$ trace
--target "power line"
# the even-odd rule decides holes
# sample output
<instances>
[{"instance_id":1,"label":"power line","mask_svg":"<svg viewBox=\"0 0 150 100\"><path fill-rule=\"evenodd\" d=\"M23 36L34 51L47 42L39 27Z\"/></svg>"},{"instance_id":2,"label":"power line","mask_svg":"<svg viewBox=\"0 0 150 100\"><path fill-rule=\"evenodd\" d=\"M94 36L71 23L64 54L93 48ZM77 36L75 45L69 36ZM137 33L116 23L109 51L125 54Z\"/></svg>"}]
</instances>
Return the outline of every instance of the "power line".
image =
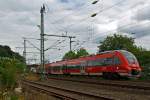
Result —
<instances>
[{"instance_id":1,"label":"power line","mask_svg":"<svg viewBox=\"0 0 150 100\"><path fill-rule=\"evenodd\" d=\"M122 27L126 27L132 25L133 25L133 23L129 23L129 24L124 25L118 28L119 29L124 28ZM103 32L104 33L112 32L114 30ZM143 9L144 8L146 7L141 7L143 8L138 9L138 11ZM82 45L87 41L83 41L84 42L80 44ZM125 16L120 19L122 19L128 16ZM116 30L115 28L114 32ZM89 41L89 40L90 39L86 40ZM133 6L132 5L132 7L133 7ZM113 22L113 21L112 20L112 22Z\"/></svg>"},{"instance_id":2,"label":"power line","mask_svg":"<svg viewBox=\"0 0 150 100\"><path fill-rule=\"evenodd\" d=\"M125 0L120 0L120 1L109 7L103 9L97 12L97 14L99 14L112 8L120 4L124 1L127 1Z\"/></svg>"},{"instance_id":3,"label":"power line","mask_svg":"<svg viewBox=\"0 0 150 100\"><path fill-rule=\"evenodd\" d=\"M100 11L97 14L101 13L112 8L115 7L116 5L119 5L120 3L122 3L122 0L116 3L117 3L107 8L104 9L102 9L102 11ZM66 29L66 27L67 27L67 29L70 29L72 25L72 26L76 24L70 24L70 25L68 25L66 27L63 27L62 29L58 29L59 31L62 31L62 30ZM82 23L82 21L84 21L87 20L89 17L83 19L80 21L80 25ZM90 17L91 17L91 16ZM68 28L69 27L69 28Z\"/></svg>"},{"instance_id":4,"label":"power line","mask_svg":"<svg viewBox=\"0 0 150 100\"><path fill-rule=\"evenodd\" d=\"M52 26L51 24L53 24L53 28L54 26L56 30L57 29L59 31L63 31L61 30L65 28L61 26L62 27L58 29L58 24L57 26L53 23L60 22L60 20L61 20L69 16L69 15L73 15L71 14L75 12L73 12L71 13L66 15L59 19L58 19L51 23L49 24ZM82 8L85 7L87 7L91 5L92 3L93 5L99 2L99 0L94 0L91 2L90 0L90 3L88 5L84 4L83 4ZM81 6L78 10L78 8L75 9L79 11L80 9L81 11ZM46 1L44 0L45 2L46 4ZM47 5L48 9L50 8L48 7ZM57 12L56 10L55 12ZM79 12L77 12L77 13L78 13ZM54 19L54 18L53 17L53 19ZM59 24L59 26L60 26L60 25Z\"/></svg>"},{"instance_id":5,"label":"power line","mask_svg":"<svg viewBox=\"0 0 150 100\"><path fill-rule=\"evenodd\" d=\"M118 28L118 30L121 29L128 27L132 25L135 25L129 28L131 28L142 24L137 24L136 25L132 23L130 23L125 25L124 25ZM86 39L88 40L82 42L77 48L81 47L81 45L83 45L85 43L90 41L90 38ZM99 34L108 33L112 33L112 31L116 31L116 29L114 30L108 31L99 33ZM145 23L147 24L143 23L141 23L145 25L146 25L150 23L150 22ZM141 32L143 32L142 30ZM136 30L136 32L137 32L137 31Z\"/></svg>"},{"instance_id":6,"label":"power line","mask_svg":"<svg viewBox=\"0 0 150 100\"><path fill-rule=\"evenodd\" d=\"M72 42L75 42L71 40L73 39L71 38L77 38L75 36L71 36L63 35L59 35L47 34L43 34L46 36L58 37L69 38L70 42L70 52L72 49L71 48L72 44L71 46Z\"/></svg>"},{"instance_id":7,"label":"power line","mask_svg":"<svg viewBox=\"0 0 150 100\"><path fill-rule=\"evenodd\" d=\"M26 40L27 42L35 48L40 51L41 50L32 43L28 40Z\"/></svg>"},{"instance_id":8,"label":"power line","mask_svg":"<svg viewBox=\"0 0 150 100\"><path fill-rule=\"evenodd\" d=\"M96 13L92 14L94 15L95 14L95 16L92 17L94 17L99 14L104 12L105 11L106 11L113 8L114 7L120 4L121 3L123 3L121 2L126 0L122 0L109 7L103 9ZM88 16L88 17L81 20L80 19L80 23L76 24L77 25L81 24L82 22L87 20L89 18L93 16L91 15L92 16ZM75 26L75 24L69 24L71 25L66 25L68 26L64 27L64 29L68 28L67 29L73 28L70 26ZM131 7L129 8L133 8L134 7L135 9L135 5L141 3L139 2L135 4Z\"/></svg>"},{"instance_id":9,"label":"power line","mask_svg":"<svg viewBox=\"0 0 150 100\"><path fill-rule=\"evenodd\" d=\"M67 29L65 28L70 29L72 25L73 26L81 24L84 20L85 21L91 17L93 16L90 16L92 15L88 16L87 17L80 20L80 23L76 24L77 23L68 25L65 27L63 28L65 29ZM96 15L101 13L114 7L117 5L120 5L118 4L123 3L121 2L126 0L122 0L109 7L101 10L102 11L97 12ZM63 30L63 29L62 28L62 30Z\"/></svg>"},{"instance_id":10,"label":"power line","mask_svg":"<svg viewBox=\"0 0 150 100\"><path fill-rule=\"evenodd\" d=\"M56 46L64 42L65 40L60 41L59 39L58 41L57 41L52 45L46 49L44 50L46 51L50 49L53 49L53 47L57 47ZM55 49L56 49L57 48L55 48Z\"/></svg>"},{"instance_id":11,"label":"power line","mask_svg":"<svg viewBox=\"0 0 150 100\"><path fill-rule=\"evenodd\" d=\"M99 0L93 0L93 2L91 3L91 0L89 4L85 4L84 2L83 4L79 4L83 6L80 6L80 7L76 8L77 11L81 10L83 8L91 6L91 4L93 4L94 3L94 1L96 2L95 5ZM51 24L53 24L59 22L61 20L73 14L74 12L72 12L62 17L61 18L54 21ZM76 14L79 12L76 12ZM56 10L55 12L57 12ZM96 1L97 1L97 2Z\"/></svg>"}]
</instances>

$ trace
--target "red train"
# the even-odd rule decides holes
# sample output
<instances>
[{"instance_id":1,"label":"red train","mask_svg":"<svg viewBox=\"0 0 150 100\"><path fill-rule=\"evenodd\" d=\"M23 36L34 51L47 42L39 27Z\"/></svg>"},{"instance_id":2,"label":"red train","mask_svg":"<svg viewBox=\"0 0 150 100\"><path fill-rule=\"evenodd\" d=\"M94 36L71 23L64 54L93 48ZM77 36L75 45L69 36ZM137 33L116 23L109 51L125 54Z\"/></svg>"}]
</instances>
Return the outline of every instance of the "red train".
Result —
<instances>
[{"instance_id":1,"label":"red train","mask_svg":"<svg viewBox=\"0 0 150 100\"><path fill-rule=\"evenodd\" d=\"M127 51L123 50L115 50L113 51L108 51L100 53L100 54L83 57L76 59L61 61L53 62L55 63L50 63L45 65L46 73L51 74L65 74L82 75L101 75L106 78L113 77L123 76L128 77L140 77L141 69L137 60L135 56L131 53Z\"/></svg>"}]
</instances>

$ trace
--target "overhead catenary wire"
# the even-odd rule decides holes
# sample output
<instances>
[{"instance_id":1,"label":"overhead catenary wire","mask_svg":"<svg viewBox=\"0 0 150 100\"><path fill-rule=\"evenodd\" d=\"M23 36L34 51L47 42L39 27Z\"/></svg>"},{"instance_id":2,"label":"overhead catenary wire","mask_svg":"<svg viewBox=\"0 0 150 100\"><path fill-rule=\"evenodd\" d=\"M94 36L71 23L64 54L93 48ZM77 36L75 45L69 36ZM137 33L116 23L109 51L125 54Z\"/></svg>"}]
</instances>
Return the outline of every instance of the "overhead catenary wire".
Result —
<instances>
[{"instance_id":1,"label":"overhead catenary wire","mask_svg":"<svg viewBox=\"0 0 150 100\"><path fill-rule=\"evenodd\" d=\"M95 4L100 0L91 0L93 1L90 0L90 4L89 1L86 5L86 3L79 4L81 5L77 7L76 10L77 11L78 11L84 8L84 9L91 6L92 3L93 5L94 1L97 1ZM75 12L77 13L72 12L64 16L59 19L55 20L50 24L52 24L56 23L65 18L71 15L81 13L79 12ZM65 9L64 11L66 11ZM56 10L55 12L57 12Z\"/></svg>"},{"instance_id":2,"label":"overhead catenary wire","mask_svg":"<svg viewBox=\"0 0 150 100\"><path fill-rule=\"evenodd\" d=\"M105 8L101 10L96 13L92 14L96 16L96 15L99 15L100 13L102 13L110 9L112 9L113 7L116 7L118 5L123 2L121 2L126 0L122 0L118 2L111 6L110 7ZM68 30L73 27L72 26L78 25L90 18L92 15L87 17L80 20L78 24L71 24L66 26L66 27L63 28ZM136 4L142 3L142 2L139 2L130 7L130 8L134 8ZM95 15L95 14L97 14ZM62 31L63 29L61 31ZM93 16L94 17L94 16Z\"/></svg>"},{"instance_id":3,"label":"overhead catenary wire","mask_svg":"<svg viewBox=\"0 0 150 100\"><path fill-rule=\"evenodd\" d=\"M57 41L52 45L46 49L44 50L46 51L53 48L54 47L55 47L60 44L64 42L66 39L61 41L59 40Z\"/></svg>"},{"instance_id":4,"label":"overhead catenary wire","mask_svg":"<svg viewBox=\"0 0 150 100\"><path fill-rule=\"evenodd\" d=\"M26 40L27 42L35 48L40 51L41 50L32 43L28 40Z\"/></svg>"},{"instance_id":5,"label":"overhead catenary wire","mask_svg":"<svg viewBox=\"0 0 150 100\"><path fill-rule=\"evenodd\" d=\"M96 14L101 13L112 8L121 3L122 3L122 0L118 2L111 6L101 10ZM71 25L67 25L67 26L62 28L61 26L62 29L57 29L60 31L64 30L65 28L65 30L71 28L71 26L75 25L73 24L69 24ZM79 22L82 23L82 21L84 21L88 19L90 17L88 17L83 19Z\"/></svg>"},{"instance_id":6,"label":"overhead catenary wire","mask_svg":"<svg viewBox=\"0 0 150 100\"><path fill-rule=\"evenodd\" d=\"M109 33L114 33L114 31L115 31L119 30L118 31L121 29L125 29L123 28L130 27L132 29L134 28L132 27L140 26L140 25L144 26L148 24L150 24L150 22L146 22L148 23L143 23L139 24L135 23L137 24L133 23L131 23L123 25L118 28L117 29L117 30L115 29L113 30L102 32L98 34ZM89 42L90 42L90 36L88 39L80 43L81 44L77 47L75 47L77 48L81 47L84 43ZM142 31L135 31L138 32L144 32ZM131 29L130 31L132 31ZM133 29L133 31L134 31L134 30ZM128 33L128 32L127 31L127 33ZM103 37L104 37L104 36L103 35ZM75 49L75 48L74 48L74 49Z\"/></svg>"},{"instance_id":7,"label":"overhead catenary wire","mask_svg":"<svg viewBox=\"0 0 150 100\"><path fill-rule=\"evenodd\" d=\"M136 24L134 23L130 23L125 25L124 25L119 28L118 29L118 30L124 27L128 27L128 26ZM115 29L113 30L108 31L104 32L99 33L101 34L102 33L102 34L105 33L111 32L117 30ZM82 42L81 45L82 45L88 41L89 41L89 39L87 40ZM144 8L146 7L141 7L143 8L138 9L138 11L143 9ZM129 16L125 16L120 19L122 19L127 17ZM134 6L130 7L133 8L133 7ZM147 5L147 7L148 7L148 6ZM112 20L112 22L113 22L113 21ZM134 27L135 26L133 26L133 27ZM79 44L79 43L78 42L78 44Z\"/></svg>"},{"instance_id":8,"label":"overhead catenary wire","mask_svg":"<svg viewBox=\"0 0 150 100\"><path fill-rule=\"evenodd\" d=\"M67 25L67 26L63 28L66 29L66 28L69 29L73 26L78 25L90 18L93 16L91 15L90 15L88 16L87 17L80 20L79 19L79 23L77 25L76 23L74 24ZM111 6L101 10L98 12L96 13L99 14L114 7L118 5L124 1L126 0L122 0L118 2ZM62 30L63 30L63 29L62 28Z\"/></svg>"},{"instance_id":9,"label":"overhead catenary wire","mask_svg":"<svg viewBox=\"0 0 150 100\"><path fill-rule=\"evenodd\" d=\"M136 25L132 23L127 24L122 26L119 28L118 29L118 30L121 29L128 27L131 25L135 25L130 27L131 28L136 27L136 26L144 24L144 26L148 24L150 24L150 22L146 22L148 23L136 24ZM83 41L77 48L76 46L77 49L83 45L84 43L89 42L90 39L89 39L85 41ZM146 31L148 30L144 30L140 31L136 31L136 33L143 32L149 32L150 30ZM113 30L104 32L102 33L111 33L116 30ZM102 37L106 36L105 34L104 36L100 36ZM128 33L128 32L127 31L127 33ZM74 47L74 49L75 49L75 48Z\"/></svg>"},{"instance_id":10,"label":"overhead catenary wire","mask_svg":"<svg viewBox=\"0 0 150 100\"><path fill-rule=\"evenodd\" d=\"M73 26L74 24L70 24L70 26L68 24L67 27L61 27L61 29L58 29L58 31L64 31L65 30L65 31L72 27L71 26ZM98 13L101 13L104 12L104 10L108 10L121 3L121 1L115 4L113 6L110 6L111 7L105 8L105 9L102 9L102 11ZM79 24L83 23L81 21L83 20L81 20ZM135 5L141 2L136 3L133 7L135 6ZM89 18L85 18L83 21ZM131 7L130 7L131 8ZM55 27L56 27L56 26ZM69 28L68 28L69 27Z\"/></svg>"},{"instance_id":11,"label":"overhead catenary wire","mask_svg":"<svg viewBox=\"0 0 150 100\"><path fill-rule=\"evenodd\" d=\"M60 31L64 30L64 27L60 26L58 23L56 27L55 23L61 22L60 21L65 19L63 18L69 17L67 16L73 15L74 12L72 12L64 16L59 19L55 20L52 22L50 23L49 21L49 26L53 26L50 28L53 28L53 30L58 29L56 30ZM91 5L91 1L88 5L85 4L79 8L76 8L76 10L80 10L84 7L87 7ZM79 12L74 13L77 14ZM59 25L59 29L58 26L58 24ZM53 19L55 18L54 16ZM98 0L98 1L99 1L100 0ZM49 9L49 8L48 7L48 9ZM61 28L60 29L60 27L61 27Z\"/></svg>"}]
</instances>

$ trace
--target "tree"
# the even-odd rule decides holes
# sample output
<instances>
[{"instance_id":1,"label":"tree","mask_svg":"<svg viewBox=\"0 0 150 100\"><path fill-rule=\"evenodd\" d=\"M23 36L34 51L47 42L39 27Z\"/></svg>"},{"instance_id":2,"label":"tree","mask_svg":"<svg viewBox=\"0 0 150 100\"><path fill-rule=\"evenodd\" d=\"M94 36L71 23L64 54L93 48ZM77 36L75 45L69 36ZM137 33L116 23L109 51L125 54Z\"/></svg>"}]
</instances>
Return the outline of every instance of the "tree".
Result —
<instances>
[{"instance_id":1,"label":"tree","mask_svg":"<svg viewBox=\"0 0 150 100\"><path fill-rule=\"evenodd\" d=\"M139 49L134 43L134 39L126 36L115 34L112 36L107 36L105 40L103 42L102 41L100 46L98 46L99 50L99 52L109 50L113 50L124 49L130 51L130 52L135 51L135 52L140 51L140 47Z\"/></svg>"},{"instance_id":2,"label":"tree","mask_svg":"<svg viewBox=\"0 0 150 100\"><path fill-rule=\"evenodd\" d=\"M76 53L74 51L70 51L68 52L64 55L63 60L67 60L77 58Z\"/></svg>"},{"instance_id":3,"label":"tree","mask_svg":"<svg viewBox=\"0 0 150 100\"><path fill-rule=\"evenodd\" d=\"M63 60L66 60L78 58L82 56L86 56L90 54L85 50L87 49L81 48L81 49L77 51L77 53L73 51L70 51L65 54L63 58Z\"/></svg>"},{"instance_id":4,"label":"tree","mask_svg":"<svg viewBox=\"0 0 150 100\"><path fill-rule=\"evenodd\" d=\"M4 46L0 45L0 57L4 57L15 58L21 61L22 62L26 61L25 60L23 57L18 54L20 53L13 52L9 46Z\"/></svg>"},{"instance_id":5,"label":"tree","mask_svg":"<svg viewBox=\"0 0 150 100\"><path fill-rule=\"evenodd\" d=\"M87 49L81 48L82 49L78 50L76 55L77 57L78 58L82 56L86 56L90 54L85 50Z\"/></svg>"}]
</instances>

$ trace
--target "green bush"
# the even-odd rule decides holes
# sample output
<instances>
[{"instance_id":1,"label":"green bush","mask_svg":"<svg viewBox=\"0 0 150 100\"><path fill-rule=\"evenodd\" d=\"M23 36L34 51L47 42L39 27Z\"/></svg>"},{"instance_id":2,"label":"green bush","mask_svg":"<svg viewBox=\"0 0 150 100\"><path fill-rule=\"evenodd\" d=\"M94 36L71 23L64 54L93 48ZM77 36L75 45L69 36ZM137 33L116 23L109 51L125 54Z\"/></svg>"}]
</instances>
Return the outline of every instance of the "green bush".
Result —
<instances>
[{"instance_id":1,"label":"green bush","mask_svg":"<svg viewBox=\"0 0 150 100\"><path fill-rule=\"evenodd\" d=\"M142 75L141 79L144 80L150 80L150 64L146 64L148 65L142 66Z\"/></svg>"},{"instance_id":2,"label":"green bush","mask_svg":"<svg viewBox=\"0 0 150 100\"><path fill-rule=\"evenodd\" d=\"M19 60L6 58L1 58L0 61L0 87L1 91L5 91L3 90L7 91L5 90L9 91L13 90L15 88L16 84L24 70L25 66L24 68L24 64L22 64Z\"/></svg>"}]
</instances>

